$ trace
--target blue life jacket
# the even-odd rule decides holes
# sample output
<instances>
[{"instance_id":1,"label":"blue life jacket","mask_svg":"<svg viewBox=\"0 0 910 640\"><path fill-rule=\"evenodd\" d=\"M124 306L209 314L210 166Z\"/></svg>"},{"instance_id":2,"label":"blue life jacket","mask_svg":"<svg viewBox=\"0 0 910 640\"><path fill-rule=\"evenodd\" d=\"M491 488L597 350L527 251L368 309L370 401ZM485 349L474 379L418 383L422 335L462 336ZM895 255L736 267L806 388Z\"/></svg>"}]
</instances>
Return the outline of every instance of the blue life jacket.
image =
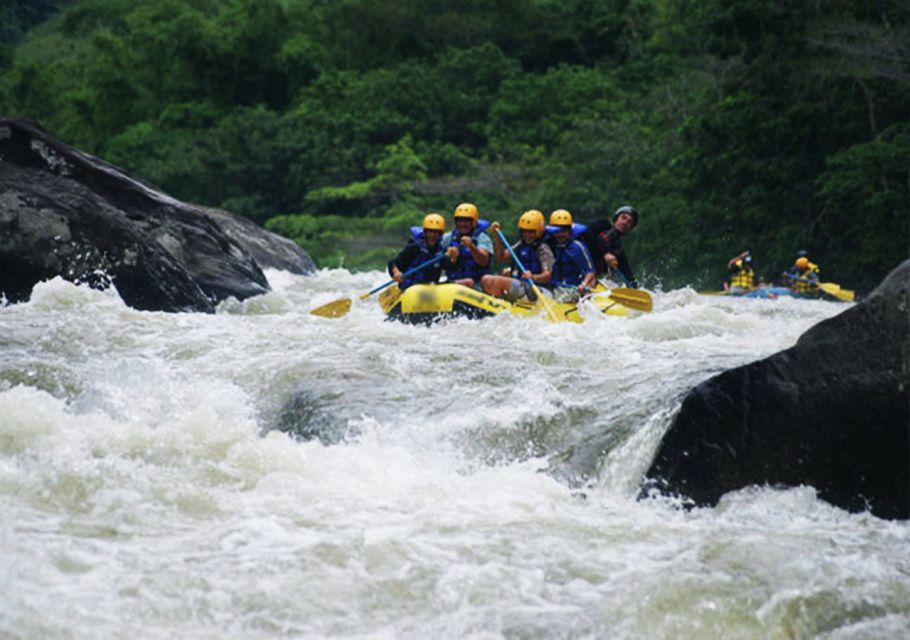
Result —
<instances>
[{"instance_id":1,"label":"blue life jacket","mask_svg":"<svg viewBox=\"0 0 910 640\"><path fill-rule=\"evenodd\" d=\"M400 266L400 270L404 272L437 256L443 249L439 242L431 249L425 242L424 232L422 226L412 226L410 230L412 242L419 248L420 252L409 264ZM399 289L403 291L414 284L438 283L442 268L439 262L427 266L417 272L405 277L399 285Z\"/></svg>"},{"instance_id":2,"label":"blue life jacket","mask_svg":"<svg viewBox=\"0 0 910 640\"><path fill-rule=\"evenodd\" d=\"M453 281L466 278L470 278L474 280L475 284L479 284L481 277L489 272L489 264L485 267L481 267L476 261L469 250L460 242L461 235L456 237L457 231L453 230L448 246L453 246L458 248L459 252L459 256L456 263L453 267L446 268L446 274L449 281ZM489 221L481 219L475 228L471 233L471 237L476 244L478 236L490 225Z\"/></svg>"},{"instance_id":3,"label":"blue life jacket","mask_svg":"<svg viewBox=\"0 0 910 640\"><path fill-rule=\"evenodd\" d=\"M515 252L525 269L533 274L539 274L543 271L539 256L538 250L542 240L536 240L533 244L529 245L521 242ZM517 277L521 276L517 265L513 265L512 273Z\"/></svg>"},{"instance_id":4,"label":"blue life jacket","mask_svg":"<svg viewBox=\"0 0 910 640\"><path fill-rule=\"evenodd\" d=\"M552 283L556 286L576 286L580 284L588 272L595 270L594 265L589 252L581 241L573 239L564 245L551 244L554 252L555 261L552 273Z\"/></svg>"}]
</instances>

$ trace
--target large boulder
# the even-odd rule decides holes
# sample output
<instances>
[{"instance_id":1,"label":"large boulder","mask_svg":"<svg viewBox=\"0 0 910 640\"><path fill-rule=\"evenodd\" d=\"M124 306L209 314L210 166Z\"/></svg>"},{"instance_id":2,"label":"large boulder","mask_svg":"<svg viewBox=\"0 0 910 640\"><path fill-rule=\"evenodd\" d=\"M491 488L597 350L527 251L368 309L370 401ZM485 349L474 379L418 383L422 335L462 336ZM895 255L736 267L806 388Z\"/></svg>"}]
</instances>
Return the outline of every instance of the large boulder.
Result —
<instances>
[{"instance_id":1,"label":"large boulder","mask_svg":"<svg viewBox=\"0 0 910 640\"><path fill-rule=\"evenodd\" d=\"M762 360L726 372L699 385L685 399L678 415L663 438L646 478L642 496L656 487L665 492L686 497L699 506L714 506L724 493L753 485L789 486L812 485L822 499L852 512L867 510L880 517L900 519L910 518L910 259L895 269L869 297L837 316L817 324L801 336L794 347Z\"/></svg>"},{"instance_id":2,"label":"large boulder","mask_svg":"<svg viewBox=\"0 0 910 640\"><path fill-rule=\"evenodd\" d=\"M36 283L56 276L97 287L115 285L123 300L134 308L146 310L213 312L215 304L229 297L243 299L266 292L270 289L254 254L265 261L270 247L280 247L266 265L302 273L313 270L312 262L301 249L290 248L291 243L229 213L199 208L177 200L112 165L60 142L32 121L0 118L0 292L10 303L27 299Z\"/></svg>"},{"instance_id":3,"label":"large boulder","mask_svg":"<svg viewBox=\"0 0 910 640\"><path fill-rule=\"evenodd\" d=\"M294 242L284 237L265 230L250 219L221 209L205 207L199 207L200 211L214 220L221 230L252 256L262 269L271 268L302 275L311 273L316 270L316 265L308 254Z\"/></svg>"}]
</instances>

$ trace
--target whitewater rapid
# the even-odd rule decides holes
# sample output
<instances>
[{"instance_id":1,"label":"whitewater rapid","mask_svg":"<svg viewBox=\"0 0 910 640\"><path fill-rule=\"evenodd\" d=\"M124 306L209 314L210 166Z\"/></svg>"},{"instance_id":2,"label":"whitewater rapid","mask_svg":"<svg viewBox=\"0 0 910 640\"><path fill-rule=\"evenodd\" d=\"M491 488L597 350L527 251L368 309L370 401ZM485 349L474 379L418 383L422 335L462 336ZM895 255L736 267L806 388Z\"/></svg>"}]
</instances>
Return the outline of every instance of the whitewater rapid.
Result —
<instances>
[{"instance_id":1,"label":"whitewater rapid","mask_svg":"<svg viewBox=\"0 0 910 640\"><path fill-rule=\"evenodd\" d=\"M842 511L818 500L812 488L751 488L726 496L717 508L686 511L671 499L636 500L640 478L687 390L716 373L790 347L807 328L845 308L825 301L727 299L700 295L690 289L654 293L654 312L630 319L595 315L579 325L506 317L415 327L385 321L373 300L359 303L342 319L317 318L307 311L339 297L354 297L386 280L381 272L352 274L336 268L305 277L269 271L273 292L244 302L223 302L215 315L138 312L125 306L114 291L98 292L57 279L37 285L30 302L0 309L0 638L477 638L893 638L910 636L910 525Z\"/></svg>"}]
</instances>

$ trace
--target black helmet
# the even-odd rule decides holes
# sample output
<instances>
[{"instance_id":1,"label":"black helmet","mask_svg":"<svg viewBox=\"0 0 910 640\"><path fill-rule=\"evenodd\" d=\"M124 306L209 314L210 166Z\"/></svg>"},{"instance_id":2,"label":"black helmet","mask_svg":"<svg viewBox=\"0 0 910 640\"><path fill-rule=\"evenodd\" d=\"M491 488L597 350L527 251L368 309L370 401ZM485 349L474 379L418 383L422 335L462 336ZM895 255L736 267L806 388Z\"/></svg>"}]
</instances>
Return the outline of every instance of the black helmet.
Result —
<instances>
[{"instance_id":1,"label":"black helmet","mask_svg":"<svg viewBox=\"0 0 910 640\"><path fill-rule=\"evenodd\" d=\"M612 221L615 223L621 213L627 213L632 216L634 222L633 227L638 225L639 215L637 211L634 207L628 205L624 205L617 209L613 216Z\"/></svg>"},{"instance_id":2,"label":"black helmet","mask_svg":"<svg viewBox=\"0 0 910 640\"><path fill-rule=\"evenodd\" d=\"M797 258L806 257L808 257L808 252L805 250L798 250L796 256L797 254Z\"/></svg>"}]
</instances>

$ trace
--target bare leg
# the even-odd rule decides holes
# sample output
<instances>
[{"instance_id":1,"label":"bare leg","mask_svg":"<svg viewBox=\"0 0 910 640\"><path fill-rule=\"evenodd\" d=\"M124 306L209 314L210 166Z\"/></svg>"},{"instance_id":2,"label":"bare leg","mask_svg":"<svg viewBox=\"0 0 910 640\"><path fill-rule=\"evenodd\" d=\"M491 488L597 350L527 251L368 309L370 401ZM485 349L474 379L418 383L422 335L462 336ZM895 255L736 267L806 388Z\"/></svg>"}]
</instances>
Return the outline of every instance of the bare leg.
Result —
<instances>
[{"instance_id":1,"label":"bare leg","mask_svg":"<svg viewBox=\"0 0 910 640\"><path fill-rule=\"evenodd\" d=\"M511 287L511 278L509 277L489 275L483 275L481 282L484 292L495 297L503 297L507 291L509 291Z\"/></svg>"}]
</instances>

